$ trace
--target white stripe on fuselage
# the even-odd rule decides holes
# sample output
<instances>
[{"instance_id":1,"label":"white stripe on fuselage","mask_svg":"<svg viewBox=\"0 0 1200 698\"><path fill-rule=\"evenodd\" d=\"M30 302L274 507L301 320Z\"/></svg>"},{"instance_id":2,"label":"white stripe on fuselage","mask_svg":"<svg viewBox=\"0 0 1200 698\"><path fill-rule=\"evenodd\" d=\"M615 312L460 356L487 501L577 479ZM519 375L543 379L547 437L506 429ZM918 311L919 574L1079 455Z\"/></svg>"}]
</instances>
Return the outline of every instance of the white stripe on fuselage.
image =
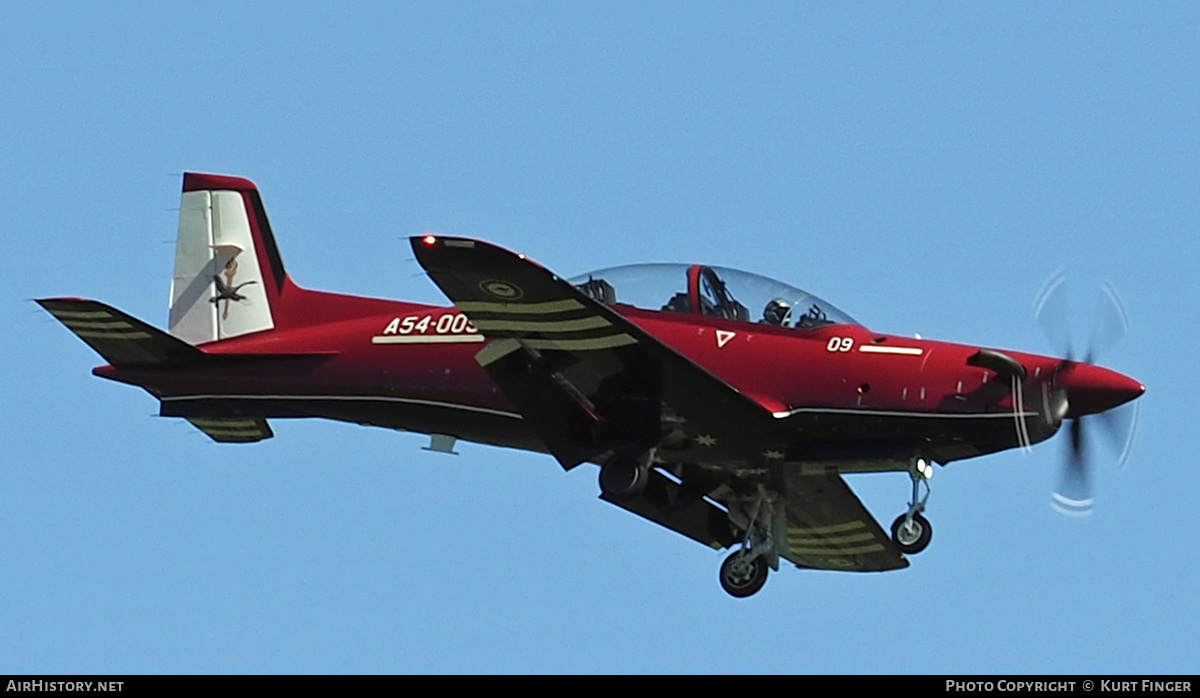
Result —
<instances>
[{"instance_id":1,"label":"white stripe on fuselage","mask_svg":"<svg viewBox=\"0 0 1200 698\"><path fill-rule=\"evenodd\" d=\"M987 413L945 413L907 412L859 409L821 408L797 408L789 410L771 413L779 420L800 413L857 415L855 416L874 417L878 416L891 417L938 418L969 419L996 418L1013 418L1015 412ZM1032 417L1037 416L1037 412L1019 412L1018 415L1024 417Z\"/></svg>"},{"instance_id":2,"label":"white stripe on fuselage","mask_svg":"<svg viewBox=\"0 0 1200 698\"><path fill-rule=\"evenodd\" d=\"M889 354L919 356L923 354L923 349L915 347L898 347L864 344L859 347L859 352L866 353Z\"/></svg>"},{"instance_id":3,"label":"white stripe on fuselage","mask_svg":"<svg viewBox=\"0 0 1200 698\"><path fill-rule=\"evenodd\" d=\"M440 407L494 415L508 418L523 419L520 414L483 407L423 399L380 396L316 395L264 395L242 394L197 394L191 395L170 396L159 398L164 402L170 402L196 400L230 400L325 401L393 402Z\"/></svg>"},{"instance_id":4,"label":"white stripe on fuselage","mask_svg":"<svg viewBox=\"0 0 1200 698\"><path fill-rule=\"evenodd\" d=\"M450 343L480 343L485 341L485 336L477 334L461 334L459 335L381 335L373 336L371 340L373 344L427 344Z\"/></svg>"}]
</instances>

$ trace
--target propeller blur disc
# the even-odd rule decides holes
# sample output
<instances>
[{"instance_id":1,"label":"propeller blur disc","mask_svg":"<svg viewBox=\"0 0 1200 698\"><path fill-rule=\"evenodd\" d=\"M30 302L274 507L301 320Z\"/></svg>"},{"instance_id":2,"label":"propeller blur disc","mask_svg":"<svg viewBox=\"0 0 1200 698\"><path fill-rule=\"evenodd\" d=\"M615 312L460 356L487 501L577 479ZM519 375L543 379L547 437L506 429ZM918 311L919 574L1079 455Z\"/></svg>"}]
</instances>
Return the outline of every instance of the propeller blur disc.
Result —
<instances>
[{"instance_id":1,"label":"propeller blur disc","mask_svg":"<svg viewBox=\"0 0 1200 698\"><path fill-rule=\"evenodd\" d=\"M1087 434L1093 431L1093 426L1098 420L1101 432L1112 447L1119 452L1118 462L1123 466L1130 452L1137 421L1138 403L1134 402L1093 416L1072 419L1069 431L1070 436L1068 452L1059 475L1059 482L1052 496L1051 506L1061 513L1071 516L1086 516L1091 513L1095 501L1092 494L1090 473L1094 457L1087 443ZM1077 364L1073 351L1065 268L1059 268L1046 282L1035 297L1034 304L1035 317L1052 346L1061 351L1065 358L1056 372L1070 371ZM1129 326L1128 315L1112 282L1106 279L1101 284L1091 336L1082 363L1090 364L1114 346L1125 334Z\"/></svg>"}]
</instances>

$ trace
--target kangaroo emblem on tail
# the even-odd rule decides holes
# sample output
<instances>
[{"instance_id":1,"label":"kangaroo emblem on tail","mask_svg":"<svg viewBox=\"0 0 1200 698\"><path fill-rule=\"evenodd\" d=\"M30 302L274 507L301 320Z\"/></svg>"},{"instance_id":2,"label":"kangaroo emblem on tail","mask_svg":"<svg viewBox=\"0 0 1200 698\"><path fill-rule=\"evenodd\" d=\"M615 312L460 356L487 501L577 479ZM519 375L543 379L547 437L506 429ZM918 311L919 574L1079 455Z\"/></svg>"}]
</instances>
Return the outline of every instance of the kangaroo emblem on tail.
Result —
<instances>
[{"instance_id":1,"label":"kangaroo emblem on tail","mask_svg":"<svg viewBox=\"0 0 1200 698\"><path fill-rule=\"evenodd\" d=\"M248 285L258 283L254 279L234 286L233 280L238 268L236 259L231 259L226 263L224 273L226 281L222 281L219 275L213 275L217 288L217 295L209 300L216 305L221 301L226 301L223 310L222 319L228 319L230 302L247 300L246 296L237 292L242 288Z\"/></svg>"}]
</instances>

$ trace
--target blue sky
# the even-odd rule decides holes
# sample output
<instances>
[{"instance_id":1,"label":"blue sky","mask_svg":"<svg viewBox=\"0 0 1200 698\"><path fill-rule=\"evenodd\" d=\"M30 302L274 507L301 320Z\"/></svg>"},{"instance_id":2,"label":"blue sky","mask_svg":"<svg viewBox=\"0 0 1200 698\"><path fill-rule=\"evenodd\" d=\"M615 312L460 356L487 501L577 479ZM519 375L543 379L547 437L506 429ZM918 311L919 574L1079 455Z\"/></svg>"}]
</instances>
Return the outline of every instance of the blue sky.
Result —
<instances>
[{"instance_id":1,"label":"blue sky","mask_svg":"<svg viewBox=\"0 0 1200 698\"><path fill-rule=\"evenodd\" d=\"M16 672L1017 672L1050 673L1196 672L1200 621L1195 408L1200 197L1200 8L1191 3L819 4L576 3L372 4L318 11L271 4L10 6L0 24L0 204L15 252L0 279L0 339L9 368L0 403L0 669ZM89 376L98 357L28 299L56 295L95 297L163 326L182 171L238 174L258 182L290 274L305 287L425 301L442 299L411 258L405 238L429 231L483 238L528 254L563 275L638 261L701 261L754 271L812 290L877 330L1051 354L1031 314L1032 296L1058 267L1069 267L1079 341L1087 337L1099 281L1111 279L1132 315L1131 331L1101 362L1146 383L1136 444L1126 468L1098 457L1096 510L1086 521L1063 518L1048 507L1065 440L952 465L935 473L929 510L934 542L906 571L865 576L783 569L752 600L729 599L716 583L720 555L598 500L594 468L563 473L550 457L460 443L458 458L421 451L425 437L308 420L273 422L276 438L253 446L218 446L180 420L160 419L148 394ZM908 501L906 476L851 476L848 481L885 526Z\"/></svg>"}]
</instances>

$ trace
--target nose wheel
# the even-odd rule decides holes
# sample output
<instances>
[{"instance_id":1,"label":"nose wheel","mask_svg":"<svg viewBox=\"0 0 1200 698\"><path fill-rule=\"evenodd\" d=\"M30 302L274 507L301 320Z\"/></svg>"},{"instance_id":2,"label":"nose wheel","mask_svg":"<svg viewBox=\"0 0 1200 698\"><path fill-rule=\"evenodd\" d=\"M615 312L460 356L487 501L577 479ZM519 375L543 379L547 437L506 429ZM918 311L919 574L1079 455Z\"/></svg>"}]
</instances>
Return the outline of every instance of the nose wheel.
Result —
<instances>
[{"instance_id":1,"label":"nose wheel","mask_svg":"<svg viewBox=\"0 0 1200 698\"><path fill-rule=\"evenodd\" d=\"M912 555L922 551L929 545L932 535L932 527L928 520L918 512L911 515L907 514L899 516L893 523L891 527L892 539L903 553Z\"/></svg>"},{"instance_id":2,"label":"nose wheel","mask_svg":"<svg viewBox=\"0 0 1200 698\"><path fill-rule=\"evenodd\" d=\"M720 582L723 589L732 596L739 598L749 597L761 589L765 584L768 574L768 565L763 556L754 554L751 550L743 549L728 556L720 567Z\"/></svg>"}]
</instances>

